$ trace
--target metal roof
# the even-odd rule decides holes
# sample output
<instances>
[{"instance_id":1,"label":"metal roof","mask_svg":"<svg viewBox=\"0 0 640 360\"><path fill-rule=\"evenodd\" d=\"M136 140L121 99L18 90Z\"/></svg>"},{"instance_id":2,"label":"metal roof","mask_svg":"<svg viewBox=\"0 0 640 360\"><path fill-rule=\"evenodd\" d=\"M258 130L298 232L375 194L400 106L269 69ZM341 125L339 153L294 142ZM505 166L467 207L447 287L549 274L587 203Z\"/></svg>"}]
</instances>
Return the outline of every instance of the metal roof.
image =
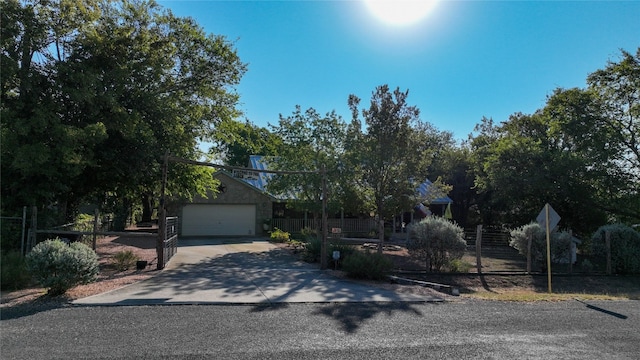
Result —
<instances>
[{"instance_id":1,"label":"metal roof","mask_svg":"<svg viewBox=\"0 0 640 360\"><path fill-rule=\"evenodd\" d=\"M429 179L425 179L425 181L418 187L417 191L421 197L427 199L432 196L431 192L432 192L435 186ZM446 204L453 203L452 199L445 195L444 197L440 197L430 200L428 204ZM437 187L435 191L437 192Z\"/></svg>"},{"instance_id":2,"label":"metal roof","mask_svg":"<svg viewBox=\"0 0 640 360\"><path fill-rule=\"evenodd\" d=\"M262 191L268 193L265 189L268 181L273 175L268 173L256 172L256 173L241 177L242 180ZM260 155L250 155L249 162L249 167L258 170L269 170L268 164L264 160L264 156ZM428 199L432 190L435 185L428 179L426 179L417 189L418 194L423 198ZM446 196L435 198L428 202L431 204L448 204L453 202L452 199L445 195ZM271 194L273 196L281 200L295 198L295 195L291 194L278 196Z\"/></svg>"}]
</instances>

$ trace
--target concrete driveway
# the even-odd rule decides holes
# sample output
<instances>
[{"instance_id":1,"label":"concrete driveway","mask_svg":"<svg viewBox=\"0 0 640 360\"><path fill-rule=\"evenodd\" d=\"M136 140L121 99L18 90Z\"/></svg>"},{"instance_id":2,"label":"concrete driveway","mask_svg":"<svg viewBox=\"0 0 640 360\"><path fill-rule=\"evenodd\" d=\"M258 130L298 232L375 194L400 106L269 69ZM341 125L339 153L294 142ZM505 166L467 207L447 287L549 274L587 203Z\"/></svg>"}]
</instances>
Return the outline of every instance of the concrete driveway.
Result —
<instances>
[{"instance_id":1,"label":"concrete driveway","mask_svg":"<svg viewBox=\"0 0 640 360\"><path fill-rule=\"evenodd\" d=\"M334 277L324 271L319 270L316 264L309 264L297 260L285 251L266 241L267 240L251 239L180 240L178 251L164 270L152 278L105 293L77 300L72 303L79 305L137 305L160 304L247 304L300 303L368 302L422 302L443 301L440 298L403 294Z\"/></svg>"}]
</instances>

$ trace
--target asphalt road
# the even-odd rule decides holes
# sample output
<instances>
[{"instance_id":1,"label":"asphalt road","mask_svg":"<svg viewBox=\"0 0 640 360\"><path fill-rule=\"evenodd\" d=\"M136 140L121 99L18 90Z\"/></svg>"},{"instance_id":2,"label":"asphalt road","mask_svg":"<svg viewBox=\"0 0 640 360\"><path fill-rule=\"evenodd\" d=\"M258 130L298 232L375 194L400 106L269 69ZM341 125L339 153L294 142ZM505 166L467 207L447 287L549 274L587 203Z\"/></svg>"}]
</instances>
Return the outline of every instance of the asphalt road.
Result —
<instances>
[{"instance_id":1,"label":"asphalt road","mask_svg":"<svg viewBox=\"0 0 640 360\"><path fill-rule=\"evenodd\" d=\"M5 359L111 359L120 358L135 359L158 358L185 359L363 359L427 358L554 359L640 359L640 301L600 302L512 303L466 300L453 303L353 303L331 304L282 304L257 306L197 305L107 307L66 307L1 321L1 339L0 358Z\"/></svg>"}]
</instances>

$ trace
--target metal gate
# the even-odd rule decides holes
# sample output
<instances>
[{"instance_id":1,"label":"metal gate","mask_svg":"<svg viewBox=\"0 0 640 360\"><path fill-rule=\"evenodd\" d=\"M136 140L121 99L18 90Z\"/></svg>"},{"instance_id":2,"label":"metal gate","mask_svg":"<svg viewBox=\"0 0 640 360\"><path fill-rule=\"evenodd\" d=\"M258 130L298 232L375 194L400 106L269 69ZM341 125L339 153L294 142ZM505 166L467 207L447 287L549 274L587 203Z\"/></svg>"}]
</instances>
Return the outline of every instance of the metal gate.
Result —
<instances>
[{"instance_id":1,"label":"metal gate","mask_svg":"<svg viewBox=\"0 0 640 360\"><path fill-rule=\"evenodd\" d=\"M157 251L158 253L158 261L157 266L158 270L163 269L172 257L177 253L178 237L178 217L166 217L164 221L160 218L159 238Z\"/></svg>"}]
</instances>

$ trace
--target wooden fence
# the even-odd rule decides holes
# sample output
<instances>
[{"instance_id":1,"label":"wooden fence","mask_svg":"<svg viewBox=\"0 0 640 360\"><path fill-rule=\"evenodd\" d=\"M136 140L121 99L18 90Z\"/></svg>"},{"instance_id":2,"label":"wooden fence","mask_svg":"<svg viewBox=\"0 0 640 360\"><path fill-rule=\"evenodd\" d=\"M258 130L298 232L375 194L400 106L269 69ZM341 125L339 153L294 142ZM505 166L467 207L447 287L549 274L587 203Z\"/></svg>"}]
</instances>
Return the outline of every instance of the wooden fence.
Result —
<instances>
[{"instance_id":1,"label":"wooden fence","mask_svg":"<svg viewBox=\"0 0 640 360\"><path fill-rule=\"evenodd\" d=\"M372 230L376 230L376 221L371 218L369 219L328 219L328 229L330 233L333 228L340 228L342 234L367 234ZM300 233L305 228L317 231L321 231L321 223L320 219L315 221L312 219L276 219L271 220L272 227L291 233Z\"/></svg>"}]
</instances>

